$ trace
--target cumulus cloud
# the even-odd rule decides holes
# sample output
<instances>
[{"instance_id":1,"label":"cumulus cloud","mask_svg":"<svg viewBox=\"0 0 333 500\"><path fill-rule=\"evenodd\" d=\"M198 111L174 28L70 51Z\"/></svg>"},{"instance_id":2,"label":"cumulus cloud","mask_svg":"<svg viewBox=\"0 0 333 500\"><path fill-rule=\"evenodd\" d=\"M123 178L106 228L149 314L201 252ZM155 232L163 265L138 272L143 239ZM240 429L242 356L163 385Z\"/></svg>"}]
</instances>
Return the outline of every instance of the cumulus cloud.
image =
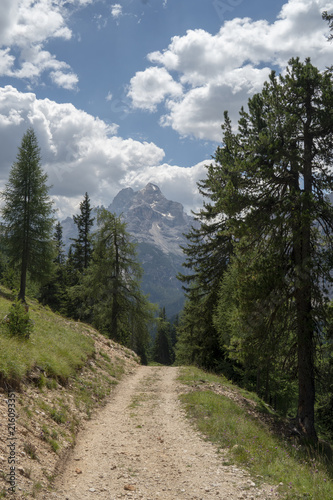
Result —
<instances>
[{"instance_id":1,"label":"cumulus cloud","mask_svg":"<svg viewBox=\"0 0 333 500\"><path fill-rule=\"evenodd\" d=\"M52 80L57 85L71 90L76 87L78 79L69 66L63 61L58 61L54 55L44 49L44 45L49 39L56 38L71 40L72 33L67 24L68 17L70 8L87 5L93 0L70 0L66 2L50 0L1 0L0 11L0 76L5 76L30 79L35 81L45 72L49 72Z\"/></svg>"},{"instance_id":2,"label":"cumulus cloud","mask_svg":"<svg viewBox=\"0 0 333 500\"><path fill-rule=\"evenodd\" d=\"M202 29L190 30L183 36L174 36L165 51L158 51L148 54L149 64L156 64L136 74L131 80L128 94L132 101L132 106L151 111L156 111L156 103L164 103L166 113L160 119L161 126L169 126L184 136L192 136L203 139L220 140L220 126L224 110L228 109L233 119L237 119L238 111L253 93L260 91L272 68L283 71L291 57L299 56L303 60L308 56L316 66L323 69L331 63L333 52L333 45L327 42L327 27L320 16L323 10L332 11L333 3L325 0L289 0L282 8L275 22L271 23L265 20L254 21L249 18L236 18L224 23L218 33L214 35Z\"/></svg>"},{"instance_id":3,"label":"cumulus cloud","mask_svg":"<svg viewBox=\"0 0 333 500\"><path fill-rule=\"evenodd\" d=\"M196 182L204 177L204 168L202 163L190 168L183 168L163 163L164 151L153 143L121 138L117 134L117 124L108 125L104 121L85 112L68 103L60 104L48 99L39 100L34 93L23 93L11 86L0 88L0 190L7 181L10 168L16 158L21 139L28 127L32 126L36 133L41 151L43 169L47 172L52 195L59 210L58 214L60 218L76 213L83 196L87 190L94 205L108 206L120 189L130 186L140 189L150 182L154 182L159 185L164 193L171 198L182 201L188 210L200 205Z\"/></svg>"},{"instance_id":4,"label":"cumulus cloud","mask_svg":"<svg viewBox=\"0 0 333 500\"><path fill-rule=\"evenodd\" d=\"M22 137L29 126L33 126L41 148L43 167L48 174L49 181L52 186L52 194L55 198L63 201L65 197L68 201L61 206L63 214L65 207L71 205L87 191L95 204L109 204L120 189L126 184L128 172L135 172L158 165L163 161L164 151L153 143L138 141L117 136L117 125L108 125L104 121L76 108L71 104L60 104L48 99L39 100L34 93L23 93L9 85L0 89L0 182L2 187L7 180L10 167L15 160Z\"/></svg>"},{"instance_id":5,"label":"cumulus cloud","mask_svg":"<svg viewBox=\"0 0 333 500\"><path fill-rule=\"evenodd\" d=\"M167 95L176 96L180 96L182 93L182 86L178 83L174 81L172 77L165 68L151 67L142 72L137 72L130 82L130 90L128 95L132 100L134 107L144 109L151 111L155 111L158 103L162 102Z\"/></svg>"}]
</instances>

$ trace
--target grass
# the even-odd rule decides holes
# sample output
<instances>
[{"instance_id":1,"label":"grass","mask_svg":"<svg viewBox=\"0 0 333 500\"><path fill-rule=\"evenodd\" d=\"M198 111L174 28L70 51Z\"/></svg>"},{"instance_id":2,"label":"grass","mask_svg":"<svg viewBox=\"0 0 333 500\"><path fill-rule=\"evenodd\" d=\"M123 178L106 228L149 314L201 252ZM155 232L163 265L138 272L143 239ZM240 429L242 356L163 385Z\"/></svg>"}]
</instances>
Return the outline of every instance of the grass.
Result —
<instances>
[{"instance_id":1,"label":"grass","mask_svg":"<svg viewBox=\"0 0 333 500\"><path fill-rule=\"evenodd\" d=\"M262 476L265 482L275 486L280 484L277 491L283 498L296 499L331 500L333 496L333 464L328 464L320 453L310 452L301 446L278 437L270 432L267 426L257 419L250 415L246 409L241 407L234 401L223 395L215 393L209 390L203 390L181 395L181 399L189 416L195 423L198 429L211 441L217 444L220 449L227 450L227 454L223 456L226 464L234 463L246 468L255 476ZM217 382L222 385L238 390L224 378L211 375L192 367L187 367L182 369L180 380L184 383L192 385L198 385L203 382ZM252 400L252 394L242 391L243 395ZM260 408L260 400L256 397L257 408Z\"/></svg>"},{"instance_id":2,"label":"grass","mask_svg":"<svg viewBox=\"0 0 333 500\"><path fill-rule=\"evenodd\" d=\"M77 323L73 321L65 320L60 316L41 306L36 302L29 300L29 313L34 325L30 338L26 340L8 334L4 325L0 324L0 378L12 385L18 385L32 370L37 368L47 376L65 384L69 377L74 375L77 370L84 365L86 361L94 352L94 343L93 339L83 334L87 327L83 324ZM12 302L3 295L9 294L0 286L0 322L8 312ZM41 387L46 381L41 380Z\"/></svg>"}]
</instances>

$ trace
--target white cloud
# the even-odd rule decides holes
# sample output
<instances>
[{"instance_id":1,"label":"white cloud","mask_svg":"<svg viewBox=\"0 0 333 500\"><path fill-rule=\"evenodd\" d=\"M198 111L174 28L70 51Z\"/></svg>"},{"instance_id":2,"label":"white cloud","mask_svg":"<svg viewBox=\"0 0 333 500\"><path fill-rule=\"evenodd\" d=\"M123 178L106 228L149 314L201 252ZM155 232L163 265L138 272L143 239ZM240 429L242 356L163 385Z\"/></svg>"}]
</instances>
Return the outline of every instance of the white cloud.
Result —
<instances>
[{"instance_id":1,"label":"white cloud","mask_svg":"<svg viewBox=\"0 0 333 500\"><path fill-rule=\"evenodd\" d=\"M92 0L69 0L65 2L61 0L1 0L0 11L0 76L7 76L19 78L24 78L36 81L45 72L49 72L52 79L56 85L69 89L75 88L78 80L77 76L73 73L68 64L62 61L58 61L54 55L44 49L44 45L49 39L58 38L65 40L70 40L73 34L67 25L70 9L75 7L84 6L92 2Z\"/></svg>"},{"instance_id":2,"label":"white cloud","mask_svg":"<svg viewBox=\"0 0 333 500\"><path fill-rule=\"evenodd\" d=\"M198 191L197 182L205 178L207 173L205 167L209 162L203 161L191 167L171 166L167 164L148 167L139 171L130 171L126 176L124 182L124 186L130 186L134 189L142 189L149 181L159 186L164 195L169 199L174 200L181 201L185 210L188 214L193 210L195 211L202 207L202 197Z\"/></svg>"},{"instance_id":3,"label":"white cloud","mask_svg":"<svg viewBox=\"0 0 333 500\"><path fill-rule=\"evenodd\" d=\"M182 93L182 85L174 81L172 77L165 68L151 67L142 72L137 72L135 76L131 79L128 95L132 100L134 107L144 109L151 111L155 111L158 103L162 102L167 95L176 96L180 96Z\"/></svg>"},{"instance_id":4,"label":"white cloud","mask_svg":"<svg viewBox=\"0 0 333 500\"><path fill-rule=\"evenodd\" d=\"M115 4L111 6L111 13L114 18L117 19L117 18L122 16L122 6L119 4Z\"/></svg>"},{"instance_id":5,"label":"white cloud","mask_svg":"<svg viewBox=\"0 0 333 500\"><path fill-rule=\"evenodd\" d=\"M75 88L78 82L78 78L76 74L72 73L65 73L61 70L51 71L50 76L53 82L60 87L70 90Z\"/></svg>"},{"instance_id":6,"label":"white cloud","mask_svg":"<svg viewBox=\"0 0 333 500\"><path fill-rule=\"evenodd\" d=\"M245 105L252 94L261 90L263 83L267 78L271 68L275 67L283 71L291 57L299 56L303 60L310 56L313 63L322 70L331 64L333 52L333 45L327 42L327 25L322 19L321 14L323 10L333 11L333 1L321 0L289 0L282 8L276 21L271 23L265 20L254 21L249 18L238 18L225 22L219 31L214 35L202 29L190 30L183 36L174 36L166 50L148 53L149 62L156 65L137 73L131 80L128 93L134 107L155 111L157 102L165 105L165 113L160 120L161 126L170 126L181 135L213 140L220 140L221 133L220 128L224 110L228 109L232 118L236 120L241 106ZM182 94L178 85L182 85ZM172 89L179 91L173 94ZM172 84L171 91L167 89Z\"/></svg>"},{"instance_id":7,"label":"white cloud","mask_svg":"<svg viewBox=\"0 0 333 500\"><path fill-rule=\"evenodd\" d=\"M51 193L60 205L62 216L66 215L64 207L74 207L87 190L93 203L108 205L119 190L126 186L128 176L156 167L163 161L164 151L153 143L142 142L117 136L117 125L109 125L70 104L59 104L48 99L38 100L34 93L23 93L9 85L0 89L0 183L2 188L7 181L10 167L15 160L22 137L29 126L34 126L41 150L43 167L48 174L49 182L52 187Z\"/></svg>"}]
</instances>

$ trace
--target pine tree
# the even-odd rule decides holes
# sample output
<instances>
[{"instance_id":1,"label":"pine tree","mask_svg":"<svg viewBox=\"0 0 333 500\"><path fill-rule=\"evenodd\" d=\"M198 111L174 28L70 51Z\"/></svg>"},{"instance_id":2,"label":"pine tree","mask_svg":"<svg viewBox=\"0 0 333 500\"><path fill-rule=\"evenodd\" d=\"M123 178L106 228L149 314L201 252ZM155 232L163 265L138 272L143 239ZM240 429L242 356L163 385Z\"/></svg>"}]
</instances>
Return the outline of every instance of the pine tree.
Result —
<instances>
[{"instance_id":1,"label":"pine tree","mask_svg":"<svg viewBox=\"0 0 333 500\"><path fill-rule=\"evenodd\" d=\"M83 200L80 204L80 215L73 215L74 223L76 224L78 232L78 237L73 239L74 242L73 247L73 259L76 269L80 272L88 268L92 252L92 246L90 234L94 223L95 218L91 216L92 210L88 193L86 192Z\"/></svg>"},{"instance_id":2,"label":"pine tree","mask_svg":"<svg viewBox=\"0 0 333 500\"><path fill-rule=\"evenodd\" d=\"M153 361L166 365L172 364L173 360L173 355L171 341L171 326L169 322L166 317L165 308L162 308L160 311L158 320L157 321L157 330L153 348Z\"/></svg>"},{"instance_id":3,"label":"pine tree","mask_svg":"<svg viewBox=\"0 0 333 500\"><path fill-rule=\"evenodd\" d=\"M48 194L49 188L46 184L47 178L40 165L41 161L40 150L34 130L31 128L24 134L16 160L11 169L8 182L2 194L4 205L2 212L5 225L5 232L10 259L10 264L14 267L19 267L20 279L19 299L24 303L26 291L28 273L31 278L38 281L43 281L51 271L53 256L52 231L54 222L52 204Z\"/></svg>"},{"instance_id":4,"label":"pine tree","mask_svg":"<svg viewBox=\"0 0 333 500\"><path fill-rule=\"evenodd\" d=\"M62 226L60 222L57 222L55 228L53 237L55 252L53 271L48 281L40 290L39 299L43 305L47 305L56 311L66 315L67 313L66 307L67 301L67 277L65 259L64 245L62 236L63 232Z\"/></svg>"},{"instance_id":5,"label":"pine tree","mask_svg":"<svg viewBox=\"0 0 333 500\"><path fill-rule=\"evenodd\" d=\"M56 255L55 262L58 264L63 265L65 262L65 255L64 248L65 246L63 242L63 231L61 223L58 221L55 227L54 238L55 243L56 247Z\"/></svg>"},{"instance_id":6,"label":"pine tree","mask_svg":"<svg viewBox=\"0 0 333 500\"><path fill-rule=\"evenodd\" d=\"M315 382L314 375L317 334L325 323L325 307L327 300L327 292L323 284L331 281L330 273L333 251L333 209L324 193L333 190L333 177L328 167L333 158L333 117L331 111L333 103L333 78L330 69L321 74L308 59L303 64L297 59L291 59L285 76L277 78L274 71L260 94L255 95L248 103L249 111L241 110L238 131L234 134L227 114L225 115L223 147L217 149L214 165L209 166L207 183L212 191L212 199L219 208L222 220L227 220L228 231L223 234L232 234L234 245L244 255L252 255L254 246L258 257L265 255L267 248L274 249L282 278L277 286L271 289L272 304L277 293L283 292L285 310L289 307L290 322L293 326L297 352L298 382L298 410L297 417L300 428L309 439L316 439L314 423ZM245 243L240 250L240 241Z\"/></svg>"}]
</instances>

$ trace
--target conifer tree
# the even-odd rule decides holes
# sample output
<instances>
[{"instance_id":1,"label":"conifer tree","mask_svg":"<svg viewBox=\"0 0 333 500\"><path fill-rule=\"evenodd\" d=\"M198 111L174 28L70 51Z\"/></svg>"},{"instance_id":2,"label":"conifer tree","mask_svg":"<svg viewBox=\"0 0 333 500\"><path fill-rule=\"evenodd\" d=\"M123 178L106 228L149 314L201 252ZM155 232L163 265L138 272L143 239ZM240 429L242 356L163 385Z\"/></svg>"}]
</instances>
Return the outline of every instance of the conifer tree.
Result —
<instances>
[{"instance_id":1,"label":"conifer tree","mask_svg":"<svg viewBox=\"0 0 333 500\"><path fill-rule=\"evenodd\" d=\"M308 59L303 63L297 58L291 60L284 76L277 77L274 71L260 93L253 96L248 103L248 111L241 109L237 134L233 129L227 112L223 128L223 145L216 150L213 163L207 167L207 177L199 186L211 201L204 204L202 229L211 222L212 240L206 238L213 251L205 256L192 245L193 256L189 254L188 264L197 271L195 279L201 277L205 270L218 269L218 262L226 263L225 269L220 266L222 279L234 255L243 265L238 271L248 278L249 289L239 286L234 297L237 316L266 304L266 334L273 330L276 334L285 332L287 346L291 336L296 347L298 392L297 420L300 430L311 440L316 440L314 420L316 346L325 326L328 295L326 284L332 281L331 274L333 250L333 210L325 193L333 191L333 176L330 169L333 158L333 77L331 69L320 73ZM206 281L202 277L193 288L195 294L191 303L195 307L199 303L200 285ZM263 339L264 332L254 323L248 331L252 338ZM265 264L274 263L264 277L259 264L266 256L271 256ZM270 282L264 300L261 287L252 283L264 283L264 278ZM228 325L220 323L224 313L221 308L219 320L219 336ZM288 314L288 329L281 328L284 314ZM233 252L228 252L224 243L229 240ZM249 292L253 293L251 300L243 299ZM240 338L245 332L238 328ZM265 343L271 350L272 343ZM203 240L202 249L207 243Z\"/></svg>"},{"instance_id":2,"label":"conifer tree","mask_svg":"<svg viewBox=\"0 0 333 500\"><path fill-rule=\"evenodd\" d=\"M63 242L63 231L61 223L58 221L55 227L54 238L56 249L56 255L55 262L58 264L63 265L65 262L65 255L64 248L65 246Z\"/></svg>"},{"instance_id":3,"label":"conifer tree","mask_svg":"<svg viewBox=\"0 0 333 500\"><path fill-rule=\"evenodd\" d=\"M83 200L80 204L80 214L73 216L74 222L76 224L78 232L78 237L73 239L74 242L73 247L73 259L76 269L80 272L88 268L92 252L92 246L90 233L94 223L95 218L91 216L92 210L88 193L86 192Z\"/></svg>"},{"instance_id":4,"label":"conifer tree","mask_svg":"<svg viewBox=\"0 0 333 500\"><path fill-rule=\"evenodd\" d=\"M329 169L333 156L333 79L331 70L320 73L307 58L304 64L297 59L291 59L285 75L278 78L273 71L262 92L249 100L247 113L241 109L238 132L234 134L227 112L225 116L223 146L217 149L213 162L208 168L208 175L203 184L210 194L211 203L206 204L206 212L219 214L220 228L219 237L232 237L233 245L244 257L261 258L266 252L275 253L277 266L273 271L281 274L280 278L271 289L266 301L271 297L273 306L277 292L284 295L279 312L273 309L269 321L279 321L281 311L288 312L297 348L298 390L298 407L297 418L300 428L309 439L317 439L314 422L316 338L325 323L325 308L328 296L324 284L331 281L330 273L333 251L333 209L324 193L333 191L333 177ZM252 304L257 305L260 296L254 296Z\"/></svg>"},{"instance_id":5,"label":"conifer tree","mask_svg":"<svg viewBox=\"0 0 333 500\"><path fill-rule=\"evenodd\" d=\"M157 330L153 350L153 360L159 363L166 365L170 365L173 361L173 357L171 341L171 326L166 317L165 308L162 308L160 311L158 320L157 321Z\"/></svg>"},{"instance_id":6,"label":"conifer tree","mask_svg":"<svg viewBox=\"0 0 333 500\"><path fill-rule=\"evenodd\" d=\"M49 274L52 266L53 254L52 233L54 219L52 205L48 192L50 188L46 185L47 175L42 171L40 151L34 130L30 127L23 137L16 160L11 169L8 182L2 194L4 205L2 212L5 225L5 235L11 265L19 269L20 279L19 299L24 303L26 291L28 273L31 278L37 281L43 281Z\"/></svg>"},{"instance_id":7,"label":"conifer tree","mask_svg":"<svg viewBox=\"0 0 333 500\"><path fill-rule=\"evenodd\" d=\"M153 315L154 309L141 292L140 285L142 270L136 258L135 245L130 241L130 237L126 230L126 225L120 218L104 209L100 209L97 216L98 228L94 235L93 253L91 263L83 280L82 293L87 310L91 311L92 322L100 330L111 338L132 348L144 358L149 341L149 323L153 321Z\"/></svg>"},{"instance_id":8,"label":"conifer tree","mask_svg":"<svg viewBox=\"0 0 333 500\"><path fill-rule=\"evenodd\" d=\"M60 312L63 314L67 314L66 308L67 300L67 277L65 261L65 256L63 239L62 235L63 231L61 223L57 222L55 228L53 237L55 252L53 271L49 280L45 285L41 287L39 299L41 303L49 306L55 311Z\"/></svg>"}]
</instances>

